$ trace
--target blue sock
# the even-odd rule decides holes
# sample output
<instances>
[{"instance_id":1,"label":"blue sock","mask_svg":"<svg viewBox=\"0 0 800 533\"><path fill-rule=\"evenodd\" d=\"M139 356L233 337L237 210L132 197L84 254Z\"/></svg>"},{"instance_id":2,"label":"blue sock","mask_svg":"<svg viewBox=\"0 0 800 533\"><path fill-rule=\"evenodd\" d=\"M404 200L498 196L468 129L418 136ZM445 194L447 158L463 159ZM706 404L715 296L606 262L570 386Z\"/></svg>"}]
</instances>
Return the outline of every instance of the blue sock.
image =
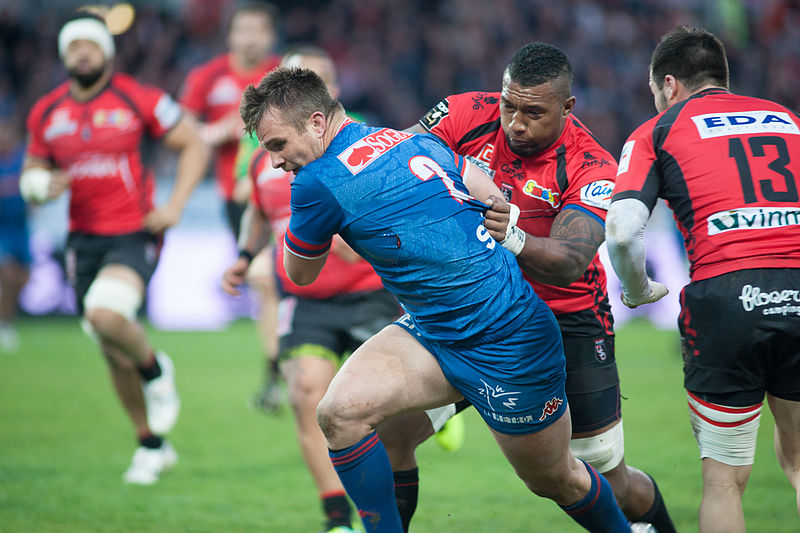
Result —
<instances>
[{"instance_id":1,"label":"blue sock","mask_svg":"<svg viewBox=\"0 0 800 533\"><path fill-rule=\"evenodd\" d=\"M576 522L591 532L616 533L630 532L629 523L616 501L611 487L607 480L589 464L582 461L590 474L591 480L591 486L587 495L577 503L561 508Z\"/></svg>"},{"instance_id":2,"label":"blue sock","mask_svg":"<svg viewBox=\"0 0 800 533\"><path fill-rule=\"evenodd\" d=\"M389 459L384 447L374 431L366 437L350 447L340 450L330 450L329 455L346 491L357 508L367 533L403 533L400 516L396 506L393 475Z\"/></svg>"}]
</instances>

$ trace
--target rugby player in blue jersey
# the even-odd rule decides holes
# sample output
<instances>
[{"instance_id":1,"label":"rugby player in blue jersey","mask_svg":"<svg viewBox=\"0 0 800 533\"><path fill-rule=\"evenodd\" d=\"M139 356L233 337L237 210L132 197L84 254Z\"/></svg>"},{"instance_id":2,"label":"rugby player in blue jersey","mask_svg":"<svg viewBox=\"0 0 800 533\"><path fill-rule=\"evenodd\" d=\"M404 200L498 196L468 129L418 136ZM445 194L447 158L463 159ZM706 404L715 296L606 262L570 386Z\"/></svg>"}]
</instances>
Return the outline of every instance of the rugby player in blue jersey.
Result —
<instances>
[{"instance_id":1,"label":"rugby player in blue jersey","mask_svg":"<svg viewBox=\"0 0 800 533\"><path fill-rule=\"evenodd\" d=\"M240 109L247 133L255 133L277 168L295 172L291 196L292 216L284 240L286 273L299 286L313 282L324 265L333 235L338 234L369 262L408 313L365 342L342 366L318 407L317 417L328 444L332 461L368 532L403 533L395 502L391 465L374 428L383 421L401 413L444 405L465 398L471 401L489 426L502 451L531 491L556 501L575 521L591 531L631 531L606 480L588 465L576 459L569 451L570 422L564 389L565 365L560 333L552 313L522 277L514 255L495 243L482 223L486 205L474 199L500 195L480 168L447 149L434 137L366 126L348 120L340 103L330 96L323 81L310 70L280 67L244 92Z\"/></svg>"}]
</instances>

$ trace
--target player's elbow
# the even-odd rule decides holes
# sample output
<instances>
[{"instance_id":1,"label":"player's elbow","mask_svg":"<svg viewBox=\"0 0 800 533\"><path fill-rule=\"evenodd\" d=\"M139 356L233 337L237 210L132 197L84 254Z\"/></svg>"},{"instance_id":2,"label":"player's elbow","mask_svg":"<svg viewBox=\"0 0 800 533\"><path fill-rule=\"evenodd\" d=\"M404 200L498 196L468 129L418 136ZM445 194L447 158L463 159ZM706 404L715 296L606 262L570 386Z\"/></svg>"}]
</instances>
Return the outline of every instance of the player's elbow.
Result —
<instances>
[{"instance_id":1,"label":"player's elbow","mask_svg":"<svg viewBox=\"0 0 800 533\"><path fill-rule=\"evenodd\" d=\"M641 236L649 216L649 211L643 203L634 199L624 199L611 204L608 212L605 225L605 234L607 246L617 248L626 248L630 246Z\"/></svg>"},{"instance_id":2,"label":"player's elbow","mask_svg":"<svg viewBox=\"0 0 800 533\"><path fill-rule=\"evenodd\" d=\"M287 276L293 283L299 286L305 286L309 285L315 281L316 277L311 275L300 272L293 272L288 269L286 269Z\"/></svg>"}]
</instances>

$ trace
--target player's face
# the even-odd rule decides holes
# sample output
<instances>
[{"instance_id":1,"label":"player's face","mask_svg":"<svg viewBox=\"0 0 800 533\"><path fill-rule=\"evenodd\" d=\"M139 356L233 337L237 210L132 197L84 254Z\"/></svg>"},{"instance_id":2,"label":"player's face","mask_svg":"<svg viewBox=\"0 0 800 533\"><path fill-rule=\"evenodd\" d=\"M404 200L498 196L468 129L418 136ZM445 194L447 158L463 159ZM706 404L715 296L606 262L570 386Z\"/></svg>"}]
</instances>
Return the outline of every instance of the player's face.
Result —
<instances>
[{"instance_id":1,"label":"player's face","mask_svg":"<svg viewBox=\"0 0 800 533\"><path fill-rule=\"evenodd\" d=\"M70 76L83 86L88 87L94 84L104 73L107 67L107 62L104 54L101 49L95 42L87 40L76 39L69 44L64 54L63 61L66 69Z\"/></svg>"},{"instance_id":2,"label":"player's face","mask_svg":"<svg viewBox=\"0 0 800 533\"><path fill-rule=\"evenodd\" d=\"M296 172L305 165L317 159L321 154L317 149L319 145L318 139L309 123L303 132L299 132L294 126L283 119L280 113L273 110L264 113L256 133L261 144L269 153L273 168L279 168L287 172Z\"/></svg>"},{"instance_id":3,"label":"player's face","mask_svg":"<svg viewBox=\"0 0 800 533\"><path fill-rule=\"evenodd\" d=\"M659 114L669 107L669 103L666 94L665 95L666 84L663 85L661 89L659 89L653 80L652 74L651 72L649 79L649 86L654 98L654 104Z\"/></svg>"},{"instance_id":4,"label":"player's face","mask_svg":"<svg viewBox=\"0 0 800 533\"><path fill-rule=\"evenodd\" d=\"M244 11L235 15L232 20L228 42L230 50L245 66L255 66L269 54L275 42L275 36L271 21L263 14Z\"/></svg>"},{"instance_id":5,"label":"player's face","mask_svg":"<svg viewBox=\"0 0 800 533\"><path fill-rule=\"evenodd\" d=\"M501 124L511 151L518 156L527 157L539 153L553 144L562 133L565 121L574 106L575 98L571 96L565 100L563 96L552 83L546 83L528 88L513 81L505 74L501 93L500 112Z\"/></svg>"}]
</instances>

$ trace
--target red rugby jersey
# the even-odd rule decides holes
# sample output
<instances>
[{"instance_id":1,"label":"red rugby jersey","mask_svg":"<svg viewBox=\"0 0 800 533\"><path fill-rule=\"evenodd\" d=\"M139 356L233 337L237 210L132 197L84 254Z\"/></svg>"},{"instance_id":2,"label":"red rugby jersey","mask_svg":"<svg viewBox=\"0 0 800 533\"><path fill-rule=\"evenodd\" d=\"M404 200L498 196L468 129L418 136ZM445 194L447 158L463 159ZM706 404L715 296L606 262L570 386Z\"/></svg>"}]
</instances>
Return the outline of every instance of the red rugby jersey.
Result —
<instances>
[{"instance_id":1,"label":"red rugby jersey","mask_svg":"<svg viewBox=\"0 0 800 533\"><path fill-rule=\"evenodd\" d=\"M708 89L672 106L644 124L632 133L623 147L614 199L637 198L652 210L658 196L664 198L672 210L683 236L691 267L691 279L700 280L737 270L759 268L800 268L800 202L798 198L798 185L800 178L800 119L797 114L774 102L734 94L722 89Z\"/></svg>"},{"instance_id":2,"label":"red rugby jersey","mask_svg":"<svg viewBox=\"0 0 800 533\"><path fill-rule=\"evenodd\" d=\"M258 84L262 78L279 64L280 58L276 56L267 57L257 68L247 72L239 72L232 69L230 54L223 54L191 70L186 79L180 99L182 105L206 121L213 122L233 112L238 112L243 91L250 84ZM235 184L234 167L238 146L238 139L228 142L218 147L216 154L216 174L218 186L223 198L231 200Z\"/></svg>"},{"instance_id":3,"label":"red rugby jersey","mask_svg":"<svg viewBox=\"0 0 800 533\"><path fill-rule=\"evenodd\" d=\"M79 102L70 95L68 81L36 101L28 117L27 124L29 136L28 154L49 161L72 177L70 205L70 231L101 235L114 235L140 231L143 227L143 217L152 209L153 181L151 170L144 168L141 155L142 141L145 134L155 138L162 136L180 120L181 107L167 94L156 88L140 84L127 74L114 74L105 88L89 101Z\"/></svg>"},{"instance_id":4,"label":"red rugby jersey","mask_svg":"<svg viewBox=\"0 0 800 533\"><path fill-rule=\"evenodd\" d=\"M340 294L378 290L383 288L382 281L369 264L363 258L354 263L347 262L331 250L319 276L312 284L305 286L297 286L287 276L283 266L284 247L282 243L291 215L290 204L292 173L273 168L267 151L259 148L254 153L251 160L249 175L254 184L252 200L269 221L276 243L276 271L285 292L305 298L318 299L328 298Z\"/></svg>"},{"instance_id":5,"label":"red rugby jersey","mask_svg":"<svg viewBox=\"0 0 800 533\"><path fill-rule=\"evenodd\" d=\"M509 202L516 204L520 209L518 226L528 234L539 237L548 237L554 219L561 210L575 208L590 214L603 223L613 190L617 164L615 160L583 124L571 114L568 118L563 133L552 146L540 153L529 157L519 157L509 150L501 125L499 107L500 93L472 92L449 96L440 102L419 121L422 126L439 137L456 153L475 157L486 162L495 171L494 180ZM599 303L607 298L605 271L596 254L584 274L569 286L564 288L540 283L525 275L527 280L555 314L571 313L593 308L600 317Z\"/></svg>"}]
</instances>

